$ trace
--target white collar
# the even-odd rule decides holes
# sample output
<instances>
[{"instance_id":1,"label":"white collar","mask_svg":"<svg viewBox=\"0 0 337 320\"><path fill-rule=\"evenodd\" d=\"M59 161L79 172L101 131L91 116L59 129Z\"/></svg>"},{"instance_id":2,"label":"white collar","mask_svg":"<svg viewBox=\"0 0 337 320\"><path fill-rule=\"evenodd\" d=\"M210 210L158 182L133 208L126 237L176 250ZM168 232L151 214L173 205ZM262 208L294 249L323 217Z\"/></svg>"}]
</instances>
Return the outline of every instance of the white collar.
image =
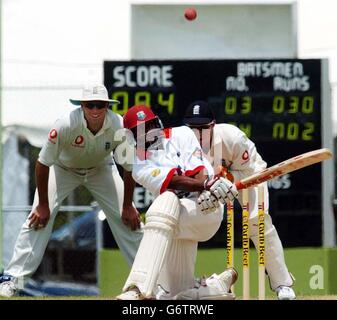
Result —
<instances>
[{"instance_id":1,"label":"white collar","mask_svg":"<svg viewBox=\"0 0 337 320\"><path fill-rule=\"evenodd\" d=\"M112 122L109 116L108 115L109 110L107 110L103 124L100 130L94 135L89 129L87 124L87 120L85 119L84 114L82 107L80 107L81 116L82 118L82 122L84 126L94 137L98 136L103 133L106 129L110 128L112 124Z\"/></svg>"}]
</instances>

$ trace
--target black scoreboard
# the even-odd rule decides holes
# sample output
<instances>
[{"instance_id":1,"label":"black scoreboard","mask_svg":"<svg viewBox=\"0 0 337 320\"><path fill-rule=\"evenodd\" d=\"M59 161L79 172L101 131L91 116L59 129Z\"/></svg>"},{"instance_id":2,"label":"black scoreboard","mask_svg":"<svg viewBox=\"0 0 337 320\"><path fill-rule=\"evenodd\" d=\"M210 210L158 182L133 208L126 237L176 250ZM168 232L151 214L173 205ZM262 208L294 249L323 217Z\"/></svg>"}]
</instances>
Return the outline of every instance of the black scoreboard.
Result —
<instances>
[{"instance_id":1,"label":"black scoreboard","mask_svg":"<svg viewBox=\"0 0 337 320\"><path fill-rule=\"evenodd\" d=\"M128 108L136 104L144 104L152 107L162 120L165 126L181 126L185 110L193 100L204 100L210 103L216 115L218 123L224 122L236 125L255 143L259 153L270 166L296 155L322 147L321 120L322 106L321 89L321 60L315 59L302 60L296 59L282 60L199 60L121 61L105 61L104 66L104 81L111 98L119 100L120 104L112 110L123 115ZM321 197L322 182L321 165L319 164L286 175L269 182L270 196L270 211L275 225L285 246L318 246L322 244L322 201ZM223 234L221 240L223 246Z\"/></svg>"}]
</instances>

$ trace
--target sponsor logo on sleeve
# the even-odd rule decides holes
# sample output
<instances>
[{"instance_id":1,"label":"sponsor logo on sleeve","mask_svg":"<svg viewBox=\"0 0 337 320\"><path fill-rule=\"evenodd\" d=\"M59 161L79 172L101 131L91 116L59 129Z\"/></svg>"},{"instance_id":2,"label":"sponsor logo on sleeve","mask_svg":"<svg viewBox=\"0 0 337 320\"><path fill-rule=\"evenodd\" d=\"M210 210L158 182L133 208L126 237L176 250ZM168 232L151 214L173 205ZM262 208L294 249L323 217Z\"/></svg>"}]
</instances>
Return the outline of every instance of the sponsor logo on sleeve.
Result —
<instances>
[{"instance_id":1,"label":"sponsor logo on sleeve","mask_svg":"<svg viewBox=\"0 0 337 320\"><path fill-rule=\"evenodd\" d=\"M249 155L248 151L246 149L242 155L242 160L244 161L240 164L243 165L248 162L250 158Z\"/></svg>"},{"instance_id":2,"label":"sponsor logo on sleeve","mask_svg":"<svg viewBox=\"0 0 337 320\"><path fill-rule=\"evenodd\" d=\"M54 143L52 144L56 144L56 139L58 135L57 131L55 130L57 129L52 129L49 133L48 138L49 142Z\"/></svg>"},{"instance_id":3,"label":"sponsor logo on sleeve","mask_svg":"<svg viewBox=\"0 0 337 320\"><path fill-rule=\"evenodd\" d=\"M242 159L245 161L249 159L249 154L247 150L245 150L245 151L242 155Z\"/></svg>"}]
</instances>

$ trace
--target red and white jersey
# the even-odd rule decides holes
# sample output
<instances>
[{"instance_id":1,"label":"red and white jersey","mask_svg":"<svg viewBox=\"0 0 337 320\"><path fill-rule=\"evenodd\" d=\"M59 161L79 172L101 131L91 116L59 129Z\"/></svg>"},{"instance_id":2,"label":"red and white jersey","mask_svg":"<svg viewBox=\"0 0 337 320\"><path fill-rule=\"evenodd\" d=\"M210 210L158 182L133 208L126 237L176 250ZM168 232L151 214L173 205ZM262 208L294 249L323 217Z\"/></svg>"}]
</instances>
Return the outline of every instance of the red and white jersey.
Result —
<instances>
[{"instance_id":1,"label":"red and white jersey","mask_svg":"<svg viewBox=\"0 0 337 320\"><path fill-rule=\"evenodd\" d=\"M267 165L260 155L257 151L254 143L247 137L245 133L235 126L228 124L215 124L213 134L213 141L210 152L206 156L211 163L216 173L217 173L219 165L228 169L230 173L232 173L236 179L241 179L261 170L265 169Z\"/></svg>"},{"instance_id":2,"label":"red and white jersey","mask_svg":"<svg viewBox=\"0 0 337 320\"><path fill-rule=\"evenodd\" d=\"M62 167L73 169L87 169L100 166L100 165L113 162L112 156L112 152L122 141L116 141L116 130L123 130L123 121L121 116L108 110L106 114L103 126L99 132L94 135L87 127L87 123L84 117L82 107L74 110L63 118L57 120L49 133L48 138L39 155L38 161L47 166L56 164ZM132 164L120 164L128 171L132 171Z\"/></svg>"},{"instance_id":3,"label":"red and white jersey","mask_svg":"<svg viewBox=\"0 0 337 320\"><path fill-rule=\"evenodd\" d=\"M180 127L165 129L165 137L163 140L163 148L159 150L151 150L146 153L146 158L144 151L142 155L138 150L132 174L135 181L150 191L155 197L167 190L169 183L174 175L180 175L191 176L199 172L204 169L209 176L213 176L213 170L210 164L202 155L200 144L191 129L185 126Z\"/></svg>"}]
</instances>

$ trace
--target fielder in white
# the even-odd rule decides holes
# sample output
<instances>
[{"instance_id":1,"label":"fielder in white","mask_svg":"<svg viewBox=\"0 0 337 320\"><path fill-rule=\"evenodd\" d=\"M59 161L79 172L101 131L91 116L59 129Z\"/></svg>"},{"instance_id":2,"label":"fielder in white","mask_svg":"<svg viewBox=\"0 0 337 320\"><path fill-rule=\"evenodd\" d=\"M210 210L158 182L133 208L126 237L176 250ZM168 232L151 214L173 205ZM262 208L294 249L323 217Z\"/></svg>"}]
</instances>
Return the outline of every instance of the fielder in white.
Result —
<instances>
[{"instance_id":1,"label":"fielder in white","mask_svg":"<svg viewBox=\"0 0 337 320\"><path fill-rule=\"evenodd\" d=\"M237 278L237 273L233 268L227 269L219 275L214 274L202 283L194 281L194 272L198 243L210 239L218 230L223 218L223 203L227 200L233 200L238 194L235 186L229 180L213 178L213 170L209 162L202 157L201 148L192 130L185 126L163 130L160 120L147 106L134 106L128 110L124 117L124 127L131 130L130 134L136 145L136 155L132 174L135 181L142 185L155 196L155 200L147 211L143 237L129 276L124 286L123 292L116 298L122 300L162 299L235 299L234 294L230 292L230 288ZM207 201L200 201L200 207L198 203L198 197L207 198Z\"/></svg>"},{"instance_id":2,"label":"fielder in white","mask_svg":"<svg viewBox=\"0 0 337 320\"><path fill-rule=\"evenodd\" d=\"M36 180L37 188L34 199L33 208L22 228L16 242L13 256L3 275L0 279L0 295L8 297L15 295L19 286L36 271L41 261L52 231L54 220L63 200L76 188L81 185L89 190L105 214L113 235L127 262L131 266L137 251L142 235L139 213L132 205L134 182L131 175L132 165L124 163L124 185L111 155L116 147L122 143L121 139L116 139L116 132L121 129L124 133L122 117L108 109L108 105L119 101L108 99L107 89L102 85L86 87L80 99L69 99L74 105L81 105L64 118L57 120L54 126L49 133L48 138L39 155L36 165Z\"/></svg>"},{"instance_id":3,"label":"fielder in white","mask_svg":"<svg viewBox=\"0 0 337 320\"><path fill-rule=\"evenodd\" d=\"M257 151L254 143L239 129L233 125L225 124L216 124L214 113L207 103L203 101L196 101L188 107L185 114L184 123L194 131L199 140L205 155L212 165L217 175L220 168L225 168L228 172L228 176L232 175L233 180L237 181L249 176L266 168L266 163L261 157ZM284 257L283 248L276 229L268 212L269 204L269 199L267 183L264 184L265 190L265 250L266 270L268 274L271 288L277 293L278 299L283 300L291 300L297 298L291 286L293 285L293 277L288 271ZM258 230L257 225L258 205L257 201L258 197L258 188L249 188L249 212L250 216L249 223L250 237L257 249L258 247ZM241 204L242 197L241 192L239 192L239 201Z\"/></svg>"}]
</instances>

